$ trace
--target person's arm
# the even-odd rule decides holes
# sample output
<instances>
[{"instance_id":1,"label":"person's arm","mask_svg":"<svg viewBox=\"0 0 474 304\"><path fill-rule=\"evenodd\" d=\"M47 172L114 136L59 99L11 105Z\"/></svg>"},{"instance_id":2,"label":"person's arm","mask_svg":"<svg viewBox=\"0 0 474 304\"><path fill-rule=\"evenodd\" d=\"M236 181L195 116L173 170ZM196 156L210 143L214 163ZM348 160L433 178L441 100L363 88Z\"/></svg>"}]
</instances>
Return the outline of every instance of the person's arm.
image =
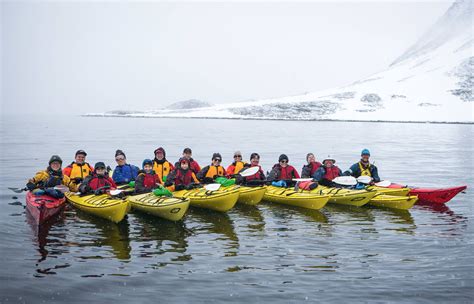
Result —
<instances>
[{"instance_id":1,"label":"person's arm","mask_svg":"<svg viewBox=\"0 0 474 304\"><path fill-rule=\"evenodd\" d=\"M308 165L304 165L302 169L301 176L303 178L308 178L310 177L311 167Z\"/></svg>"},{"instance_id":2,"label":"person's arm","mask_svg":"<svg viewBox=\"0 0 474 304\"><path fill-rule=\"evenodd\" d=\"M116 166L114 170L112 175L112 179L118 183L126 182L123 176L121 168L118 166Z\"/></svg>"},{"instance_id":3,"label":"person's arm","mask_svg":"<svg viewBox=\"0 0 474 304\"><path fill-rule=\"evenodd\" d=\"M294 178L300 178L300 176L296 169L293 167L292 168L293 174L292 174Z\"/></svg>"},{"instance_id":4,"label":"person's arm","mask_svg":"<svg viewBox=\"0 0 474 304\"><path fill-rule=\"evenodd\" d=\"M226 175L230 176L233 175L234 175L235 167L234 163L233 163L227 167L226 171Z\"/></svg>"},{"instance_id":5,"label":"person's arm","mask_svg":"<svg viewBox=\"0 0 474 304\"><path fill-rule=\"evenodd\" d=\"M355 164L353 165L347 170L342 173L343 176L355 176L357 173L358 168L358 164Z\"/></svg>"},{"instance_id":6,"label":"person's arm","mask_svg":"<svg viewBox=\"0 0 474 304\"><path fill-rule=\"evenodd\" d=\"M196 174L198 175L196 175L198 179L202 182L203 182L204 178L206 175L210 167L211 166L207 166L203 168Z\"/></svg>"},{"instance_id":7,"label":"person's arm","mask_svg":"<svg viewBox=\"0 0 474 304\"><path fill-rule=\"evenodd\" d=\"M170 172L167 177L166 181L164 185L166 187L168 187L174 184L176 177L176 170L174 170Z\"/></svg>"},{"instance_id":8,"label":"person's arm","mask_svg":"<svg viewBox=\"0 0 474 304\"><path fill-rule=\"evenodd\" d=\"M135 184L135 192L138 193L143 193L147 192L148 189L145 188L143 182L144 184L144 179L145 175L143 174L139 174L136 179Z\"/></svg>"},{"instance_id":9,"label":"person's arm","mask_svg":"<svg viewBox=\"0 0 474 304\"><path fill-rule=\"evenodd\" d=\"M279 179L279 176L278 169L274 167L269 174L267 178L268 181L275 181Z\"/></svg>"},{"instance_id":10,"label":"person's arm","mask_svg":"<svg viewBox=\"0 0 474 304\"><path fill-rule=\"evenodd\" d=\"M69 177L70 177L72 168L69 166L68 166L64 168L63 171L63 175L65 175Z\"/></svg>"},{"instance_id":11,"label":"person's arm","mask_svg":"<svg viewBox=\"0 0 474 304\"><path fill-rule=\"evenodd\" d=\"M89 185L90 180L91 182L92 176L90 175L86 177L79 186L79 191L83 194L89 193L93 191L92 190Z\"/></svg>"},{"instance_id":12,"label":"person's arm","mask_svg":"<svg viewBox=\"0 0 474 304\"><path fill-rule=\"evenodd\" d=\"M376 183L381 181L380 177L379 176L377 167L373 165L371 165L372 169L371 176L372 174L373 182L375 182Z\"/></svg>"},{"instance_id":13,"label":"person's arm","mask_svg":"<svg viewBox=\"0 0 474 304\"><path fill-rule=\"evenodd\" d=\"M319 182L323 179L322 178L326 172L325 173L325 168L321 166L318 170L314 173L313 178L315 181Z\"/></svg>"},{"instance_id":14,"label":"person's arm","mask_svg":"<svg viewBox=\"0 0 474 304\"><path fill-rule=\"evenodd\" d=\"M63 175L63 179L62 184L68 187L70 191L75 192L79 191L78 190L78 185L72 180L67 176L65 175Z\"/></svg>"}]
</instances>

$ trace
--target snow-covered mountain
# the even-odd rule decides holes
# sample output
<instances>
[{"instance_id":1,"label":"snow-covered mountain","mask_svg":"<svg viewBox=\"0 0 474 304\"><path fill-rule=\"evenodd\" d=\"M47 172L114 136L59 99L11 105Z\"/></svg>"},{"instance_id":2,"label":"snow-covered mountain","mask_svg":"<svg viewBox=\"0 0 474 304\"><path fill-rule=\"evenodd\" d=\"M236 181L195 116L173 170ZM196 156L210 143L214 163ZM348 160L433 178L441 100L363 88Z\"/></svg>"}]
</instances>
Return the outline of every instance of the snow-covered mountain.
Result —
<instances>
[{"instance_id":1,"label":"snow-covered mountain","mask_svg":"<svg viewBox=\"0 0 474 304\"><path fill-rule=\"evenodd\" d=\"M474 98L472 90L474 83L474 73L473 2L469 0L457 0L447 11L419 40L382 72L376 74L343 87L301 95L246 102L214 105L187 109L175 108L145 112L131 112L117 111L86 115L104 116L162 117L259 119L298 120L349 120L372 121L419 121L442 122L474 122L474 114L473 110Z\"/></svg>"}]
</instances>

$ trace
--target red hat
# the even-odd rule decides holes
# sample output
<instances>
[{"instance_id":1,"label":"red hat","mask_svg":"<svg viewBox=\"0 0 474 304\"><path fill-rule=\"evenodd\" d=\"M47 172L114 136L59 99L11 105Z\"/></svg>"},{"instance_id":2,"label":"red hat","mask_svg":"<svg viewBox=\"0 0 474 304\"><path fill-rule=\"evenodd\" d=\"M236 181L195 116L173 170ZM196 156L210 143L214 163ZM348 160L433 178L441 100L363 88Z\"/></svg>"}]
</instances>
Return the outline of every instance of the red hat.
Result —
<instances>
[{"instance_id":1,"label":"red hat","mask_svg":"<svg viewBox=\"0 0 474 304\"><path fill-rule=\"evenodd\" d=\"M181 158L180 161L180 163L187 163L189 165L190 164L190 160L186 158Z\"/></svg>"},{"instance_id":2,"label":"red hat","mask_svg":"<svg viewBox=\"0 0 474 304\"><path fill-rule=\"evenodd\" d=\"M157 148L154 152L155 156L157 152L159 152L163 153L164 156L166 156L166 152L165 152L164 148L161 147Z\"/></svg>"}]
</instances>

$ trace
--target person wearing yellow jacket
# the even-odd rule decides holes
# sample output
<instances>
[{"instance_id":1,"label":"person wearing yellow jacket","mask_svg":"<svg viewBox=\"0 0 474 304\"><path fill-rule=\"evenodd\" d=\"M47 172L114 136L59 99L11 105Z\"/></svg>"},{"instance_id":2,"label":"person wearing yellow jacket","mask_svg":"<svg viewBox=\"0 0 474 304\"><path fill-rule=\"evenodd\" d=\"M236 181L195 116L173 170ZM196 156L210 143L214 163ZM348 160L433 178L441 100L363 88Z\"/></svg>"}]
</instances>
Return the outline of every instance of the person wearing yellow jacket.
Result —
<instances>
[{"instance_id":1,"label":"person wearing yellow jacket","mask_svg":"<svg viewBox=\"0 0 474 304\"><path fill-rule=\"evenodd\" d=\"M222 161L222 158L220 153L214 153L212 157L212 164L205 167L201 169L197 175L197 178L203 183L213 183L216 177L225 177L225 171L224 167L220 165Z\"/></svg>"},{"instance_id":2,"label":"person wearing yellow jacket","mask_svg":"<svg viewBox=\"0 0 474 304\"><path fill-rule=\"evenodd\" d=\"M166 182L167 177L170 172L174 170L174 166L168 161L166 159L166 153L164 149L165 148L159 147L154 151L155 157L153 161L153 169L163 183Z\"/></svg>"},{"instance_id":3,"label":"person wearing yellow jacket","mask_svg":"<svg viewBox=\"0 0 474 304\"><path fill-rule=\"evenodd\" d=\"M91 165L85 161L87 154L84 150L78 150L75 155L75 161L63 169L63 174L74 180L75 184L80 184L84 179L92 173L93 169Z\"/></svg>"},{"instance_id":4,"label":"person wearing yellow jacket","mask_svg":"<svg viewBox=\"0 0 474 304\"><path fill-rule=\"evenodd\" d=\"M26 186L28 190L35 194L40 195L46 194L56 198L60 198L65 197L63 193L59 191L54 189L55 186L62 185L67 186L71 191L76 192L79 187L66 175L64 175L61 169L62 164L62 160L58 155L53 155L49 161L49 166L45 170L37 172L35 176L29 180Z\"/></svg>"}]
</instances>

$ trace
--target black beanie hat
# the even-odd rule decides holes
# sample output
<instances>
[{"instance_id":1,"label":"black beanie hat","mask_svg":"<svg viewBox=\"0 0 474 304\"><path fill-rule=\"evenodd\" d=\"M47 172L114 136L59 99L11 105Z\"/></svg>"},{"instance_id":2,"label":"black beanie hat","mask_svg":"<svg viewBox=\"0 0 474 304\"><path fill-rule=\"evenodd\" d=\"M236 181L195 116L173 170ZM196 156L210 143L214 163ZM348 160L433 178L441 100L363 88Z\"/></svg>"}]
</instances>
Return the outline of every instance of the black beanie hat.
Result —
<instances>
[{"instance_id":1,"label":"black beanie hat","mask_svg":"<svg viewBox=\"0 0 474 304\"><path fill-rule=\"evenodd\" d=\"M97 162L94 167L95 171L96 170L99 168L101 168L105 169L106 167L104 162Z\"/></svg>"},{"instance_id":2,"label":"black beanie hat","mask_svg":"<svg viewBox=\"0 0 474 304\"><path fill-rule=\"evenodd\" d=\"M289 161L288 156L285 154L281 154L279 157L279 162L283 161L281 160L285 160Z\"/></svg>"},{"instance_id":3,"label":"black beanie hat","mask_svg":"<svg viewBox=\"0 0 474 304\"><path fill-rule=\"evenodd\" d=\"M58 163L62 164L62 159L57 155L52 155L49 161L49 165L51 165L51 163L56 162L60 162Z\"/></svg>"},{"instance_id":4,"label":"black beanie hat","mask_svg":"<svg viewBox=\"0 0 474 304\"><path fill-rule=\"evenodd\" d=\"M116 157L120 155L123 155L125 159L126 157L126 156L122 150L118 149L117 151L116 149L115 156Z\"/></svg>"},{"instance_id":5,"label":"black beanie hat","mask_svg":"<svg viewBox=\"0 0 474 304\"><path fill-rule=\"evenodd\" d=\"M219 153L213 153L212 160L217 159L215 158L220 158L218 159L222 160L221 154Z\"/></svg>"},{"instance_id":6,"label":"black beanie hat","mask_svg":"<svg viewBox=\"0 0 474 304\"><path fill-rule=\"evenodd\" d=\"M256 158L260 159L260 155L257 153L252 153L250 156L250 160L253 160L251 159Z\"/></svg>"}]
</instances>

